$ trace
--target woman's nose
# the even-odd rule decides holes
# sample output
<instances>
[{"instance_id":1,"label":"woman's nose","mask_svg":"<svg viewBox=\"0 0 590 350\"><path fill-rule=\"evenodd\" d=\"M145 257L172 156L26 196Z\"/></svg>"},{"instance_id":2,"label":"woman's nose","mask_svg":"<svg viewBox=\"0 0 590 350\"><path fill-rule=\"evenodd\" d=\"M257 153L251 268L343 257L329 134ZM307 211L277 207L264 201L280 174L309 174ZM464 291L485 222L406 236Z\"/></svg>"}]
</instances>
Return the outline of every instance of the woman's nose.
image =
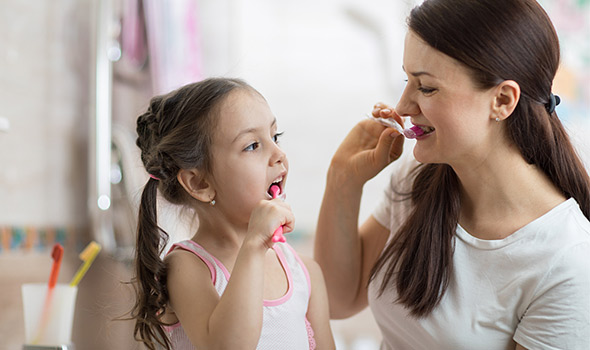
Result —
<instances>
[{"instance_id":1,"label":"woman's nose","mask_svg":"<svg viewBox=\"0 0 590 350\"><path fill-rule=\"evenodd\" d=\"M418 105L413 99L409 90L408 92L408 87L406 86L395 108L396 113L402 116L411 116L419 114L420 110Z\"/></svg>"}]
</instances>

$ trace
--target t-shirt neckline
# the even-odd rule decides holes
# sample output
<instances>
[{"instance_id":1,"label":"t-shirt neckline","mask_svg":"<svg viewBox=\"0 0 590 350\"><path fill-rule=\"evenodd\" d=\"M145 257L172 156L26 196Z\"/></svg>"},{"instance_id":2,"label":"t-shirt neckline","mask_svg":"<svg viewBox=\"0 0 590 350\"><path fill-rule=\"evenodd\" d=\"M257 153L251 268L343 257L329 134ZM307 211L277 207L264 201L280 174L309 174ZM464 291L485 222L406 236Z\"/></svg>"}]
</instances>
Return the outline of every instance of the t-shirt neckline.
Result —
<instances>
[{"instance_id":1,"label":"t-shirt neckline","mask_svg":"<svg viewBox=\"0 0 590 350\"><path fill-rule=\"evenodd\" d=\"M502 248L515 242L526 236L528 232L535 230L535 227L542 225L545 221L550 220L553 216L558 215L561 211L566 210L577 203L574 198L569 198L556 206L544 214L524 226L505 238L497 240L486 240L478 238L472 235L457 223L456 236L467 244L478 249L489 250Z\"/></svg>"}]
</instances>

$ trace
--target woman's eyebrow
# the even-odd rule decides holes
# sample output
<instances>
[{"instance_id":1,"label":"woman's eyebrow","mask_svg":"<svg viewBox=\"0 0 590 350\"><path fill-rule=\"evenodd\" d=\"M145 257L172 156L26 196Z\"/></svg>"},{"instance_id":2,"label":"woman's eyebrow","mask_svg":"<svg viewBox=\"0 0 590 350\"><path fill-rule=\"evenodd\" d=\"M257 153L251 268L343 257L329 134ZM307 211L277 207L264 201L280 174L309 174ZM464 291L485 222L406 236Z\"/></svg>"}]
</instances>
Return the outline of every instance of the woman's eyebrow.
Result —
<instances>
[{"instance_id":1,"label":"woman's eyebrow","mask_svg":"<svg viewBox=\"0 0 590 350\"><path fill-rule=\"evenodd\" d=\"M404 66L402 66L402 70L405 72L415 77L419 77L425 75L430 76L435 78L436 77L432 74L426 71L410 72L409 73L407 72L406 71Z\"/></svg>"}]
</instances>

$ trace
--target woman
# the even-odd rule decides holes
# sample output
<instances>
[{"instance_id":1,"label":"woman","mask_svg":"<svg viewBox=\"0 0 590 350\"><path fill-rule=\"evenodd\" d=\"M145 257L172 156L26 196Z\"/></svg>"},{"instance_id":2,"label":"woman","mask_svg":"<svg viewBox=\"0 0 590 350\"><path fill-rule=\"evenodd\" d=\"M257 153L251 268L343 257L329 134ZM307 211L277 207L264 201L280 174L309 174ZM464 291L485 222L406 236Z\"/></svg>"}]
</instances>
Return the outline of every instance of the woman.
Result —
<instances>
[{"instance_id":1,"label":"woman","mask_svg":"<svg viewBox=\"0 0 590 350\"><path fill-rule=\"evenodd\" d=\"M331 161L316 236L315 257L325 273L332 318L347 318L369 305L383 334L383 349L590 349L590 180L554 110L559 100L550 91L559 62L558 38L546 13L535 0L427 0L410 13L402 66L409 79L395 110L384 104L376 104L373 116L400 120L405 115L425 133L417 139L412 155L402 154L403 138L395 130L367 120L358 124L342 143ZM359 228L358 216L363 184L394 160L396 168L384 201Z\"/></svg>"}]
</instances>

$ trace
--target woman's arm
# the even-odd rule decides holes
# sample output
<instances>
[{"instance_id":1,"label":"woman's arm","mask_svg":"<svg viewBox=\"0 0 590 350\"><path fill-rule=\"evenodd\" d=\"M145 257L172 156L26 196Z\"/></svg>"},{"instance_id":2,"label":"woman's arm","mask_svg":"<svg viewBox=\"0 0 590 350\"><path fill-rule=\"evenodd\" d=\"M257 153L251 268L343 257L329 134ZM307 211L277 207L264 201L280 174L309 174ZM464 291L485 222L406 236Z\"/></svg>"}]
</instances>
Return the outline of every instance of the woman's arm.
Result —
<instances>
[{"instance_id":1,"label":"woman's arm","mask_svg":"<svg viewBox=\"0 0 590 350\"><path fill-rule=\"evenodd\" d=\"M335 344L329 320L329 313L328 298L324 278L321 270L318 264L310 258L301 257L309 273L311 286L311 292L307 314L307 318L312 326L314 333L314 337L318 350L335 349Z\"/></svg>"},{"instance_id":2,"label":"woman's arm","mask_svg":"<svg viewBox=\"0 0 590 350\"><path fill-rule=\"evenodd\" d=\"M370 219L358 230L358 218L363 184L376 175L391 162L402 154L403 138L393 129L386 129L376 122L365 120L356 125L342 143L334 155L328 172L326 188L319 216L315 244L314 256L324 272L329 299L331 318L342 318L351 316L366 306L366 290L368 274L376 258L374 253L385 244L381 237L387 237L389 231L374 220ZM386 117L399 117L391 112Z\"/></svg>"}]
</instances>

